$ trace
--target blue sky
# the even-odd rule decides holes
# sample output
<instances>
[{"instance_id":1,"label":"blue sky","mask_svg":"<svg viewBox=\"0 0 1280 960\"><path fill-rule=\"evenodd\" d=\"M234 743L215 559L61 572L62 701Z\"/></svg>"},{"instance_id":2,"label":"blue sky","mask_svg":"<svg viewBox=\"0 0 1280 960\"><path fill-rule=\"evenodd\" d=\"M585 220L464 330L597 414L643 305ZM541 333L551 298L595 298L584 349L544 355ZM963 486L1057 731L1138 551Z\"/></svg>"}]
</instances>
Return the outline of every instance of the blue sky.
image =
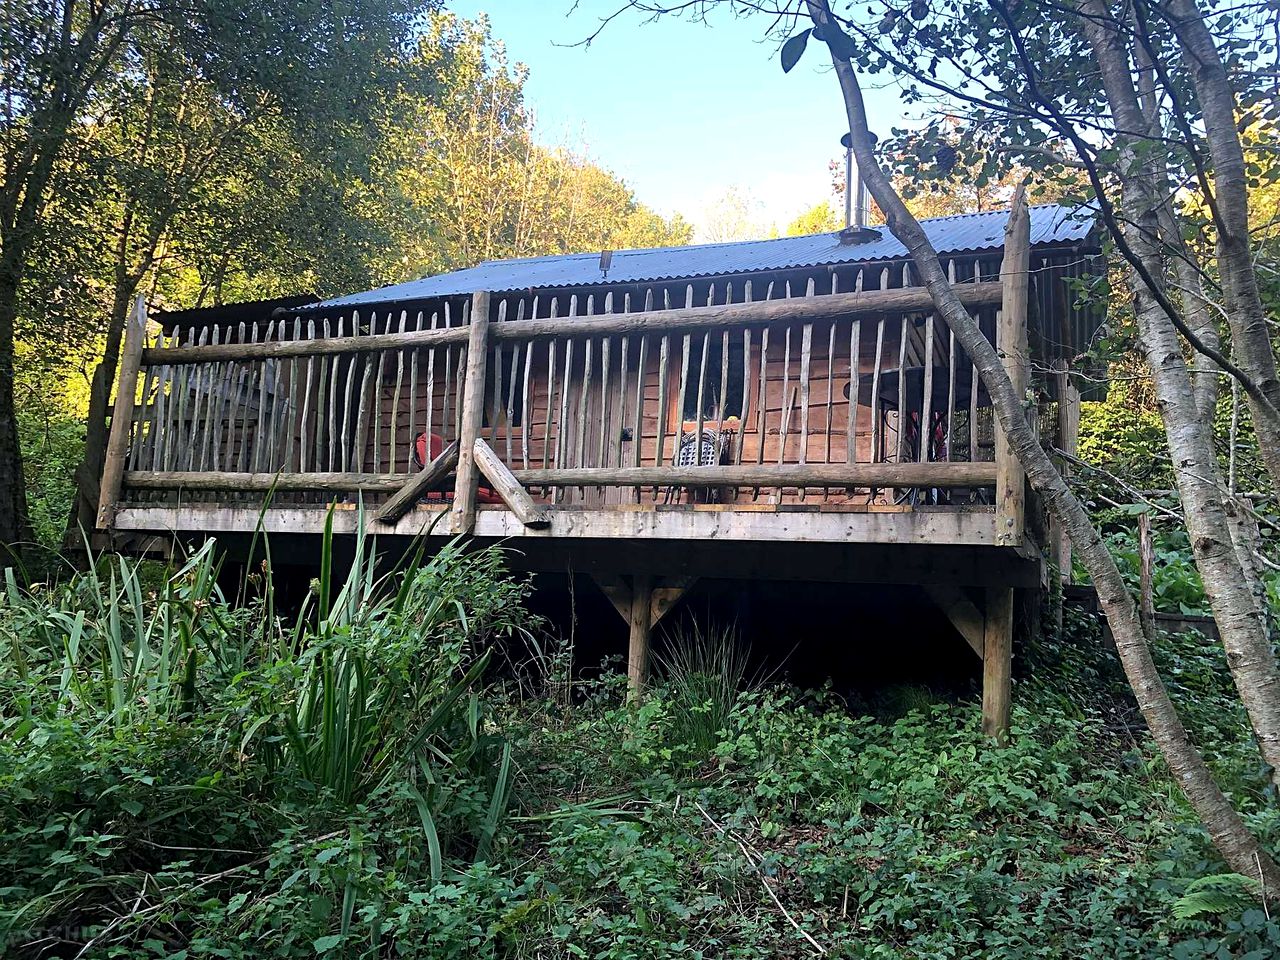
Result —
<instances>
[{"instance_id":1,"label":"blue sky","mask_svg":"<svg viewBox=\"0 0 1280 960\"><path fill-rule=\"evenodd\" d=\"M601 19L622 5L618 0L568 0L454 0L446 5L463 18L488 13L495 37L505 42L511 60L526 63L531 71L525 93L536 114L541 141L585 148L591 157L629 183L640 199L667 214L679 211L696 225L705 206L732 185L752 195L766 224L785 221L830 195L829 161L843 156L838 142L845 128L839 91L822 48L815 44L791 74L781 72L776 42L764 38L768 17L735 18L728 10L714 10L705 24L669 17L652 24L630 10L612 22L589 48L570 46L592 33ZM873 129L884 131L903 120L895 89L866 90Z\"/></svg>"}]
</instances>

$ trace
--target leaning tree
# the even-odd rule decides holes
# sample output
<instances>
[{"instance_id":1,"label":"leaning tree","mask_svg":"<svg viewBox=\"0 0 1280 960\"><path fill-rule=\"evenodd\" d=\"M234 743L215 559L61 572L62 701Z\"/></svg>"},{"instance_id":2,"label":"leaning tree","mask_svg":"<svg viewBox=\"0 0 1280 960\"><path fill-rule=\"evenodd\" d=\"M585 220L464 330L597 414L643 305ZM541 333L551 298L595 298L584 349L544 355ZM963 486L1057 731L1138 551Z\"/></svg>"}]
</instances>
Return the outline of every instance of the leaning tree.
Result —
<instances>
[{"instance_id":1,"label":"leaning tree","mask_svg":"<svg viewBox=\"0 0 1280 960\"><path fill-rule=\"evenodd\" d=\"M700 17L717 5L772 17L770 28L781 41L783 67L790 70L811 44L825 48L841 93L859 171L893 234L907 247L936 308L974 361L1003 430L1050 514L1061 523L1096 587L1139 707L1176 780L1231 868L1275 891L1280 872L1224 795L1176 713L1158 672L1134 601L1091 519L1027 418L1027 399L1015 390L996 352L958 299L933 247L891 180L893 157L909 157L918 174L949 175L960 154L988 180L1019 164L1042 181L1083 187L1123 265L1140 344L1157 397L1187 528L1234 679L1266 763L1280 771L1280 681L1260 579L1257 527L1250 503L1232 497L1216 455L1211 423L1221 376L1230 377L1248 399L1261 459L1274 487L1280 479L1280 420L1275 358L1248 237L1250 170L1238 135L1242 123L1269 118L1275 107L1276 50L1259 39L1258 20L1275 14L1263 3L1218 9L1196 7L1194 0L1124 0L1112 5L1099 0L889 0L868 11L820 0L691 0L675 4L634 0L625 7L654 16L680 12ZM899 78L905 100L931 111L935 121L877 140L870 130L859 75L886 73Z\"/></svg>"}]
</instances>

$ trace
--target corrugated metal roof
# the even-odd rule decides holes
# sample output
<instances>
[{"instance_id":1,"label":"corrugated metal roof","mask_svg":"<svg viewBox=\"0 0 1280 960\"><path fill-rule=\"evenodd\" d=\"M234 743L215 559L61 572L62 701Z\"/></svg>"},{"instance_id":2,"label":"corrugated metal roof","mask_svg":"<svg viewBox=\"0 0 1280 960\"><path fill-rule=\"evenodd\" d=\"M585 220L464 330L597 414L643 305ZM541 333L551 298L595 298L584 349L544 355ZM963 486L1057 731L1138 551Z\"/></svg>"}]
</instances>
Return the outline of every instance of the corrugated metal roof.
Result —
<instances>
[{"instance_id":1,"label":"corrugated metal roof","mask_svg":"<svg viewBox=\"0 0 1280 960\"><path fill-rule=\"evenodd\" d=\"M600 253L561 255L485 262L470 268L328 300L317 306L336 307L469 294L480 289L495 292L590 285L651 282L898 259L908 256L905 247L883 227L878 228L881 237L859 244L841 245L838 233L749 241L634 250L615 251L606 277L599 268ZM996 210L920 221L938 253L951 254L1001 248L1008 211ZM1070 208L1057 205L1031 206L1031 244L1061 243L1085 240L1096 216L1090 208Z\"/></svg>"}]
</instances>

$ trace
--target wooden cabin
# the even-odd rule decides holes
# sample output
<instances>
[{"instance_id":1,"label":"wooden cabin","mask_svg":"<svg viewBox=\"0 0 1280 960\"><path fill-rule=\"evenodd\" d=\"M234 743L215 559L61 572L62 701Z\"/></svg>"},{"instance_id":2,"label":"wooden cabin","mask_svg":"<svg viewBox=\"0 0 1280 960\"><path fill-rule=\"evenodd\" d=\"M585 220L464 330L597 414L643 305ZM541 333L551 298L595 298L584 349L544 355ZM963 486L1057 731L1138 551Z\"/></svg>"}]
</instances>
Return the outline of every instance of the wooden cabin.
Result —
<instances>
[{"instance_id":1,"label":"wooden cabin","mask_svg":"<svg viewBox=\"0 0 1280 960\"><path fill-rule=\"evenodd\" d=\"M1004 442L972 363L918 285L906 250L883 228L772 240L500 261L313 304L255 305L158 315L160 334L149 344L141 310L129 332L102 485L99 527L118 544L213 535L229 543L260 530L306 549L321 536L332 504L335 532L353 535L359 523L386 539L473 534L479 542L509 541L531 570L590 573L630 624L629 672L634 685L644 682L650 630L696 577L916 584L944 610L984 663L984 714L989 730L1001 730L1007 719L1014 589L1040 587L1057 541L1026 503L1023 475ZM965 301L1027 395L1049 443L1069 445L1079 397L1070 376L1102 319L1077 303L1081 285L1103 270L1091 214L1053 205L932 219L923 224Z\"/></svg>"}]
</instances>

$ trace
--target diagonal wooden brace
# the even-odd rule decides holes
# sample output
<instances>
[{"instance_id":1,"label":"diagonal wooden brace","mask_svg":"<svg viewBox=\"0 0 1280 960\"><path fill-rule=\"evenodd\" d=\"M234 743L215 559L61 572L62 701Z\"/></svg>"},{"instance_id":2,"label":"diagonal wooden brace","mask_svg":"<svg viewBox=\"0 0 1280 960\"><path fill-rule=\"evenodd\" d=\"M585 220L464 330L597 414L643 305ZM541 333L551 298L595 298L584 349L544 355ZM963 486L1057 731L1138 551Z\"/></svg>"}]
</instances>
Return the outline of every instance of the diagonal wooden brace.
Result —
<instances>
[{"instance_id":1,"label":"diagonal wooden brace","mask_svg":"<svg viewBox=\"0 0 1280 960\"><path fill-rule=\"evenodd\" d=\"M536 503L494 451L482 438L476 438L473 447L474 463L511 512L515 514L525 526L532 529L545 528L550 525L550 515L546 508Z\"/></svg>"},{"instance_id":2,"label":"diagonal wooden brace","mask_svg":"<svg viewBox=\"0 0 1280 960\"><path fill-rule=\"evenodd\" d=\"M420 472L412 476L375 514L375 519L381 522L391 524L397 521L420 499L423 494L440 485L455 468L459 457L459 444L454 440L445 449Z\"/></svg>"}]
</instances>

